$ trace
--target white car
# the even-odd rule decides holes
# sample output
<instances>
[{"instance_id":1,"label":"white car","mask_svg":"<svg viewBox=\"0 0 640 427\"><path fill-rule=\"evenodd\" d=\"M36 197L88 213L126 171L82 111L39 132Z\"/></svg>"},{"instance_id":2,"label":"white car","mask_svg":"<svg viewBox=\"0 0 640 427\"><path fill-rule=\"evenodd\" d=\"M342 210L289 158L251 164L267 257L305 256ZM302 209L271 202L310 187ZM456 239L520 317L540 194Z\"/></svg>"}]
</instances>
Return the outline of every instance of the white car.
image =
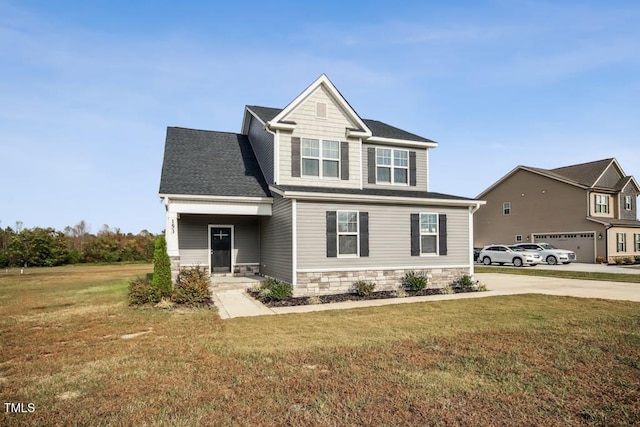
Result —
<instances>
[{"instance_id":1,"label":"white car","mask_svg":"<svg viewBox=\"0 0 640 427\"><path fill-rule=\"evenodd\" d=\"M545 243L522 243L514 245L515 246L520 247L530 251L537 251L540 253L541 257L547 264L554 265L560 263L567 264L576 261L576 255L573 251L556 248L552 245Z\"/></svg>"},{"instance_id":2,"label":"white car","mask_svg":"<svg viewBox=\"0 0 640 427\"><path fill-rule=\"evenodd\" d=\"M529 265L534 266L538 264L543 260L537 251L529 251L518 247L502 245L490 245L483 248L479 255L478 260L485 265L490 265L493 263L497 263L501 265L508 263L518 267L525 265Z\"/></svg>"}]
</instances>

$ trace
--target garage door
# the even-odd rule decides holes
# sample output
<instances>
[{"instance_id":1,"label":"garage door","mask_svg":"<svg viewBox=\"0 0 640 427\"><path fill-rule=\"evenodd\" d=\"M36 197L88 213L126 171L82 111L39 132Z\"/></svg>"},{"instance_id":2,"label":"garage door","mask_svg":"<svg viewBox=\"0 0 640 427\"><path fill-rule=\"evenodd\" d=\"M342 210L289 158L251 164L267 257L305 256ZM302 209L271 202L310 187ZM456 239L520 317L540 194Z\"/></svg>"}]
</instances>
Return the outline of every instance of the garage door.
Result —
<instances>
[{"instance_id":1,"label":"garage door","mask_svg":"<svg viewBox=\"0 0 640 427\"><path fill-rule=\"evenodd\" d=\"M558 248L562 249L573 250L576 254L577 262L593 263L595 260L594 233L573 233L562 234L550 233L548 234L534 234L533 237L536 242L546 242Z\"/></svg>"}]
</instances>

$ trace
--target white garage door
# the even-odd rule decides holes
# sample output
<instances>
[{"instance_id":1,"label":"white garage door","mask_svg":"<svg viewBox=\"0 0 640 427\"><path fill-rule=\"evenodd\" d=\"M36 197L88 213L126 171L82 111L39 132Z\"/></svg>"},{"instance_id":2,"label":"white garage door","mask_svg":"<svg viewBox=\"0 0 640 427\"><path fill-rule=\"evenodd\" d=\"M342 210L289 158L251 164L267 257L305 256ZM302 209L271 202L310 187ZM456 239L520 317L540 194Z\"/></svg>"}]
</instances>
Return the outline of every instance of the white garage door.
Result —
<instances>
[{"instance_id":1,"label":"white garage door","mask_svg":"<svg viewBox=\"0 0 640 427\"><path fill-rule=\"evenodd\" d=\"M562 249L573 250L576 254L577 262L592 263L595 261L594 233L568 233L564 234L550 233L548 234L534 234L534 240L537 242L546 242L558 248Z\"/></svg>"}]
</instances>

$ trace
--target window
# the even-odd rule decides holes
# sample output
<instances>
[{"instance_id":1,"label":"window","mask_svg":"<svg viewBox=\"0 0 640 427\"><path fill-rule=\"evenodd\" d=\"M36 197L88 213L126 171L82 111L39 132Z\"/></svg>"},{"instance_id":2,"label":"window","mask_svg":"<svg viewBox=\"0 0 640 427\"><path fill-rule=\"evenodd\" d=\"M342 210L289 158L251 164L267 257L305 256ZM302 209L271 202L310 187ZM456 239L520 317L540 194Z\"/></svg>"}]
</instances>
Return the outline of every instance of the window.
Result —
<instances>
[{"instance_id":1,"label":"window","mask_svg":"<svg viewBox=\"0 0 640 427\"><path fill-rule=\"evenodd\" d=\"M323 178L338 178L340 169L339 165L340 161L340 143L336 141L321 140L315 139L301 138L301 171L303 176L315 176Z\"/></svg>"},{"instance_id":2,"label":"window","mask_svg":"<svg viewBox=\"0 0 640 427\"><path fill-rule=\"evenodd\" d=\"M609 212L609 196L603 195L596 195L596 201L595 212L597 213L601 213L608 214Z\"/></svg>"},{"instance_id":3,"label":"window","mask_svg":"<svg viewBox=\"0 0 640 427\"><path fill-rule=\"evenodd\" d=\"M616 233L617 247L617 252L626 252L626 233Z\"/></svg>"},{"instance_id":4,"label":"window","mask_svg":"<svg viewBox=\"0 0 640 427\"><path fill-rule=\"evenodd\" d=\"M326 119L327 117L327 103L323 102L316 102L316 117Z\"/></svg>"},{"instance_id":5,"label":"window","mask_svg":"<svg viewBox=\"0 0 640 427\"><path fill-rule=\"evenodd\" d=\"M420 236L421 254L432 254L434 255L438 253L438 215L430 213L420 213Z\"/></svg>"},{"instance_id":6,"label":"window","mask_svg":"<svg viewBox=\"0 0 640 427\"><path fill-rule=\"evenodd\" d=\"M515 241L518 242L522 242L523 238L522 240L522 235L516 235L515 237Z\"/></svg>"},{"instance_id":7,"label":"window","mask_svg":"<svg viewBox=\"0 0 640 427\"><path fill-rule=\"evenodd\" d=\"M640 252L640 234L634 234L634 248L635 252Z\"/></svg>"},{"instance_id":8,"label":"window","mask_svg":"<svg viewBox=\"0 0 640 427\"><path fill-rule=\"evenodd\" d=\"M503 205L503 214L506 215L510 215L511 211L511 206L510 202L504 202Z\"/></svg>"},{"instance_id":9,"label":"window","mask_svg":"<svg viewBox=\"0 0 640 427\"><path fill-rule=\"evenodd\" d=\"M408 184L409 168L409 155L407 150L401 150L377 148L376 151L376 169L377 183L402 184Z\"/></svg>"},{"instance_id":10,"label":"window","mask_svg":"<svg viewBox=\"0 0 640 427\"><path fill-rule=\"evenodd\" d=\"M358 219L358 211L337 211L337 224L338 246L338 255L358 255L358 232L359 228Z\"/></svg>"},{"instance_id":11,"label":"window","mask_svg":"<svg viewBox=\"0 0 640 427\"><path fill-rule=\"evenodd\" d=\"M624 209L629 211L632 210L632 197L627 195L624 199Z\"/></svg>"}]
</instances>

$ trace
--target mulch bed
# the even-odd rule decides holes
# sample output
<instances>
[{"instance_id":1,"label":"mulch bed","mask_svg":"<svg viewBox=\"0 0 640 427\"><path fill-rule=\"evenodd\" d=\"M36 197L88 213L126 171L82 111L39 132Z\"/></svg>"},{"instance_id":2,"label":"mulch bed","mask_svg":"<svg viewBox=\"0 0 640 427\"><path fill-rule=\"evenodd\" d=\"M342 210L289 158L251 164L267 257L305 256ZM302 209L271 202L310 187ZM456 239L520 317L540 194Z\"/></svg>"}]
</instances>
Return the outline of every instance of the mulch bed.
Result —
<instances>
[{"instance_id":1,"label":"mulch bed","mask_svg":"<svg viewBox=\"0 0 640 427\"><path fill-rule=\"evenodd\" d=\"M396 291L378 291L366 296L361 296L355 293L348 293L325 295L318 295L319 303L323 304L347 301L359 301L383 299L398 298ZM287 307L303 305L310 305L309 300L310 297L289 297L283 300L278 301L267 298L260 297L259 293L254 291L248 290L247 292L250 296L259 301L268 307ZM439 288L429 288L417 291L406 290L406 297L439 295L444 294L443 290ZM477 292L477 289L467 290L460 288L453 288L454 293Z\"/></svg>"}]
</instances>

